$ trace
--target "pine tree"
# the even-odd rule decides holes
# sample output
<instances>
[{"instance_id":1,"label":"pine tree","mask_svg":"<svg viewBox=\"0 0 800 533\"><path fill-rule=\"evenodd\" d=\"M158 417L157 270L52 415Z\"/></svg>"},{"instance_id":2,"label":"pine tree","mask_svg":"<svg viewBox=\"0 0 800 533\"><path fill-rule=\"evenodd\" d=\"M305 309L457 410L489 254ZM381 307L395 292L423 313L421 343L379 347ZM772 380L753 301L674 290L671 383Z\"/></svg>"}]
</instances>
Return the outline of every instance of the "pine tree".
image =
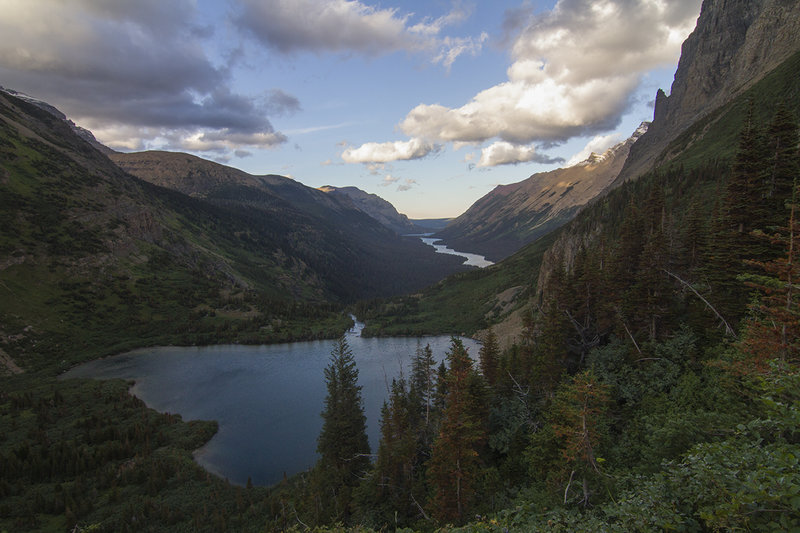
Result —
<instances>
[{"instance_id":1,"label":"pine tree","mask_svg":"<svg viewBox=\"0 0 800 533\"><path fill-rule=\"evenodd\" d=\"M785 204L792 199L794 181L800 173L800 155L798 151L798 127L795 118L785 104L781 103L778 107L766 135L766 173L763 190L763 195L767 204L768 212L764 227L758 228L766 230L771 226L784 224L786 212Z\"/></svg>"},{"instance_id":2,"label":"pine tree","mask_svg":"<svg viewBox=\"0 0 800 533\"><path fill-rule=\"evenodd\" d=\"M448 389L440 432L434 444L427 475L434 495L429 505L435 517L444 522L463 522L474 502L477 478L480 472L479 447L486 438L485 420L481 417L480 404L483 400L477 391L476 380L481 380L472 366L472 362L461 340L453 338L447 356L450 364L447 375Z\"/></svg>"},{"instance_id":3,"label":"pine tree","mask_svg":"<svg viewBox=\"0 0 800 533\"><path fill-rule=\"evenodd\" d=\"M588 506L590 494L589 481L599 470L597 451L602 437L605 411L610 400L607 387L598 381L590 369L574 376L571 380L560 387L550 411L551 426L558 441L562 458L564 462L565 471L570 471L569 480L564 492L565 504L576 473L582 481L582 503Z\"/></svg>"},{"instance_id":4,"label":"pine tree","mask_svg":"<svg viewBox=\"0 0 800 533\"><path fill-rule=\"evenodd\" d=\"M765 152L762 133L753 119L753 106L751 102L743 127L740 133L738 148L726 190L723 215L729 230L745 237L743 245L748 243L747 234L753 229L762 225L765 218L763 197L764 193L764 184Z\"/></svg>"},{"instance_id":5,"label":"pine tree","mask_svg":"<svg viewBox=\"0 0 800 533\"><path fill-rule=\"evenodd\" d=\"M331 490L334 495L334 509L330 509L332 518L346 520L350 514L352 488L359 484L360 478L370 465L369 455L370 451L366 430L366 421L361 394L361 387L357 384L358 372L354 358L345 338L341 337L336 343L332 351L329 365L325 370L327 393L322 414L323 426L319 437L317 450L320 455L317 469L322 478L321 484Z\"/></svg>"},{"instance_id":6,"label":"pine tree","mask_svg":"<svg viewBox=\"0 0 800 533\"><path fill-rule=\"evenodd\" d=\"M784 359L795 360L800 354L800 272L800 224L796 199L790 203L790 214L788 224L773 235L763 236L783 250L783 256L768 262L758 261L748 261L748 263L762 270L765 274L748 276L748 285L758 290L762 296L757 302L751 305L751 319L744 334L742 343L744 351L751 356L750 365L753 370L764 370L768 359L777 357Z\"/></svg>"},{"instance_id":7,"label":"pine tree","mask_svg":"<svg viewBox=\"0 0 800 533\"><path fill-rule=\"evenodd\" d=\"M412 401L403 378L392 381L389 399L382 408L381 429L381 436L375 470L378 481L377 500L383 506L397 513L396 520L404 523L415 514L412 493L416 477L417 455L417 442L413 419L417 408Z\"/></svg>"},{"instance_id":8,"label":"pine tree","mask_svg":"<svg viewBox=\"0 0 800 533\"><path fill-rule=\"evenodd\" d=\"M705 272L711 291L707 297L730 323L736 324L744 314L747 300L746 293L737 278L746 271L744 261L748 259L765 260L767 252L764 245L751 235L752 230L765 227L767 217L763 195L764 171L766 164L763 137L753 118L752 102L739 138L739 143L720 209L712 222L711 238L707 250L707 260Z\"/></svg>"},{"instance_id":9,"label":"pine tree","mask_svg":"<svg viewBox=\"0 0 800 533\"><path fill-rule=\"evenodd\" d=\"M423 348L419 344L412 360L412 367L411 380L409 393L413 400L417 401L420 414L424 415L425 425L429 424L431 419L431 411L433 407L435 388L436 367L430 343Z\"/></svg>"},{"instance_id":10,"label":"pine tree","mask_svg":"<svg viewBox=\"0 0 800 533\"><path fill-rule=\"evenodd\" d=\"M483 340L483 343L479 351L479 360L482 373L488 384L492 386L497 382L498 363L500 352L497 337L493 329L490 327Z\"/></svg>"}]
</instances>

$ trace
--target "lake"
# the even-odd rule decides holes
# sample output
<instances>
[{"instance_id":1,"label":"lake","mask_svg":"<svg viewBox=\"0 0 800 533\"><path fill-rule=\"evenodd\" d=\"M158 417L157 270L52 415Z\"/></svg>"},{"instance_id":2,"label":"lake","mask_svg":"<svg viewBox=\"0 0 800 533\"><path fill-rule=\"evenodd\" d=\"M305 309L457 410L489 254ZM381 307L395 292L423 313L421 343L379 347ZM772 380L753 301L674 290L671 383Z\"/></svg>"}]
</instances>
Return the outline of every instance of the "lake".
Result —
<instances>
[{"instance_id":1,"label":"lake","mask_svg":"<svg viewBox=\"0 0 800 533\"><path fill-rule=\"evenodd\" d=\"M491 261L487 260L484 256L466 252L461 252L450 248L444 244L439 244L442 240L435 238L428 237L432 234L422 234L420 235L408 235L419 237L423 243L433 247L437 253L440 253L459 256L465 258L464 265L471 266L475 266L479 268L483 268L495 264Z\"/></svg>"},{"instance_id":2,"label":"lake","mask_svg":"<svg viewBox=\"0 0 800 533\"><path fill-rule=\"evenodd\" d=\"M317 439L322 425L321 413L326 393L324 373L334 346L334 341L311 341L259 346L227 345L197 347L166 347L146 348L86 363L67 372L63 378L129 379L136 380L131 392L156 411L180 414L184 420L217 420L220 430L205 446L195 452L195 459L206 469L237 484L245 484L249 476L256 485L270 485L281 480L284 474L291 475L305 470L315 464ZM450 336L411 338L366 338L359 336L363 324L357 324L346 336L357 364L367 420L368 435L373 453L377 452L381 404L388 397L387 384L402 371L407 376L410 372L411 360L419 343L430 344L437 361L442 361L450 344ZM473 359L477 359L478 345L473 339L462 339Z\"/></svg>"}]
</instances>

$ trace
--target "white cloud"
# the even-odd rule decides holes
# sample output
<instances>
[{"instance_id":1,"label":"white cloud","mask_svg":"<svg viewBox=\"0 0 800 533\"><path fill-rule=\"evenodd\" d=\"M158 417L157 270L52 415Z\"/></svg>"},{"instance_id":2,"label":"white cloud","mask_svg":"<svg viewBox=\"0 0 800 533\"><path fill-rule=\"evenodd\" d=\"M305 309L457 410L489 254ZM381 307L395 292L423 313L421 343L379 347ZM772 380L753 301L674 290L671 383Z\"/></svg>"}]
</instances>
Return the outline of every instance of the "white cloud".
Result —
<instances>
[{"instance_id":1,"label":"white cloud","mask_svg":"<svg viewBox=\"0 0 800 533\"><path fill-rule=\"evenodd\" d=\"M481 150L481 156L477 164L478 167L490 167L511 164L516 164L533 161L543 163L550 163L562 161L559 159L553 159L545 155L539 154L534 146L517 145L504 141L498 141Z\"/></svg>"},{"instance_id":2,"label":"white cloud","mask_svg":"<svg viewBox=\"0 0 800 533\"><path fill-rule=\"evenodd\" d=\"M590 140L583 149L572 156L567 162L565 166L568 167L573 166L584 161L593 153L602 154L607 150L621 141L621 135L617 133L606 135L599 135Z\"/></svg>"},{"instance_id":3,"label":"white cloud","mask_svg":"<svg viewBox=\"0 0 800 533\"><path fill-rule=\"evenodd\" d=\"M441 17L412 22L413 15L394 8L380 8L355 0L237 0L238 10L235 23L266 46L284 53L307 51L320 53L339 52L355 52L371 56L400 51L433 53L433 63L441 63L447 67L463 52L476 53L487 37L454 39L439 36L445 27L462 22L471 15L471 8L460 2L454 3L451 11Z\"/></svg>"},{"instance_id":4,"label":"white cloud","mask_svg":"<svg viewBox=\"0 0 800 533\"><path fill-rule=\"evenodd\" d=\"M481 156L477 165L479 167L490 167L500 165L532 161L536 156L535 147L514 145L504 141L500 141L492 144L481 151Z\"/></svg>"},{"instance_id":5,"label":"white cloud","mask_svg":"<svg viewBox=\"0 0 800 533\"><path fill-rule=\"evenodd\" d=\"M615 128L626 109L645 72L654 68L675 63L680 53L680 45L694 26L702 0L667 2L660 0L559 0L551 11L533 15L532 10L516 10L508 16L518 17L506 25L517 33L510 36L512 63L507 70L508 80L482 91L460 108L450 108L436 104L423 104L412 109L400 124L401 130L411 137L424 138L431 142L482 143L495 138L516 145L538 142L560 142L575 136L599 133ZM517 150L524 157L531 155Z\"/></svg>"},{"instance_id":6,"label":"white cloud","mask_svg":"<svg viewBox=\"0 0 800 533\"><path fill-rule=\"evenodd\" d=\"M225 153L233 151L240 147L246 146L264 149L273 147L286 141L286 137L279 133L235 133L225 129L192 134L181 132L176 133L170 136L168 146L173 149L197 152L216 152Z\"/></svg>"},{"instance_id":7,"label":"white cloud","mask_svg":"<svg viewBox=\"0 0 800 533\"><path fill-rule=\"evenodd\" d=\"M408 141L400 141L380 143L366 143L356 148L347 148L342 154L342 159L348 163L384 163L401 160L410 160L423 158L431 153L440 150L439 146L417 139L412 139Z\"/></svg>"}]
</instances>

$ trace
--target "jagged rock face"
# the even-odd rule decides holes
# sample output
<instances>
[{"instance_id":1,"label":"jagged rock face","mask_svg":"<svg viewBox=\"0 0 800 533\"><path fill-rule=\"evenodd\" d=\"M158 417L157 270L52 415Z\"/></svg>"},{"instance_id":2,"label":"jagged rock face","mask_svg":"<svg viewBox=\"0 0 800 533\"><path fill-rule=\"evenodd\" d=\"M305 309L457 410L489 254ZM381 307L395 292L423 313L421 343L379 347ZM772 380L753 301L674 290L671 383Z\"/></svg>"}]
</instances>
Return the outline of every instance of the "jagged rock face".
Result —
<instances>
[{"instance_id":1,"label":"jagged rock face","mask_svg":"<svg viewBox=\"0 0 800 533\"><path fill-rule=\"evenodd\" d=\"M647 123L643 123L630 138L609 149L603 154L592 154L584 161L573 166L535 174L522 182L499 186L478 201L437 235L443 239L449 246L482 254L495 261L501 260L527 244L571 220L582 207L604 191L619 173L633 144L647 131Z\"/></svg>"},{"instance_id":2,"label":"jagged rock face","mask_svg":"<svg viewBox=\"0 0 800 533\"><path fill-rule=\"evenodd\" d=\"M332 195L349 199L354 207L364 212L385 226L400 234L407 234L419 231L419 229L410 221L406 215L398 213L394 206L389 202L374 194L370 194L355 187L345 187L323 186L319 190Z\"/></svg>"},{"instance_id":3,"label":"jagged rock face","mask_svg":"<svg viewBox=\"0 0 800 533\"><path fill-rule=\"evenodd\" d=\"M796 0L705 0L695 29L683 44L681 57L669 97L660 90L657 95L653 122L647 134L636 144L615 185L639 176L661 162L659 158L669 143L694 122L739 94L800 49L800 3Z\"/></svg>"}]
</instances>

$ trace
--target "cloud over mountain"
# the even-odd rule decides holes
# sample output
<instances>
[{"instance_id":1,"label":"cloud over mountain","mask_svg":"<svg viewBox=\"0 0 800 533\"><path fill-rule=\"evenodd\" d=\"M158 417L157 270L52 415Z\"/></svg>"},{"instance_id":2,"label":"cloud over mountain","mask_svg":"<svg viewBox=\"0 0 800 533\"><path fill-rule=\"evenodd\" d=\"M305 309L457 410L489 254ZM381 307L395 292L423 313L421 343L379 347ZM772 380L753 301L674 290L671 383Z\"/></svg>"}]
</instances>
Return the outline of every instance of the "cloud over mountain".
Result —
<instances>
[{"instance_id":1,"label":"cloud over mountain","mask_svg":"<svg viewBox=\"0 0 800 533\"><path fill-rule=\"evenodd\" d=\"M481 156L477 164L478 167L490 167L509 164L516 164L533 161L546 164L563 162L563 159L557 158L551 158L545 155L537 153L536 148L532 146L517 145L503 141L498 141L481 150Z\"/></svg>"},{"instance_id":2,"label":"cloud over mountain","mask_svg":"<svg viewBox=\"0 0 800 533\"><path fill-rule=\"evenodd\" d=\"M508 13L506 28L512 62L507 71L508 80L480 92L460 108L451 108L436 104L421 104L410 111L400 124L400 129L409 136L427 139L432 142L482 143L495 138L518 147L519 161L530 160L531 151L521 147L537 142L561 142L575 136L593 135L610 130L618 125L646 71L675 61L680 51L680 45L693 27L699 10L700 0L665 2L661 0L560 0L551 11L533 13L532 9L518 9ZM512 162L504 158L492 158L485 153L481 160L488 166L492 161ZM487 149L490 153L511 152L505 144Z\"/></svg>"},{"instance_id":3,"label":"cloud over mountain","mask_svg":"<svg viewBox=\"0 0 800 533\"><path fill-rule=\"evenodd\" d=\"M401 160L409 160L420 159L430 154L439 151L441 147L415 138L408 141L401 141L381 143L366 143L356 148L347 148L342 154L342 159L348 163L383 163Z\"/></svg>"}]
</instances>

